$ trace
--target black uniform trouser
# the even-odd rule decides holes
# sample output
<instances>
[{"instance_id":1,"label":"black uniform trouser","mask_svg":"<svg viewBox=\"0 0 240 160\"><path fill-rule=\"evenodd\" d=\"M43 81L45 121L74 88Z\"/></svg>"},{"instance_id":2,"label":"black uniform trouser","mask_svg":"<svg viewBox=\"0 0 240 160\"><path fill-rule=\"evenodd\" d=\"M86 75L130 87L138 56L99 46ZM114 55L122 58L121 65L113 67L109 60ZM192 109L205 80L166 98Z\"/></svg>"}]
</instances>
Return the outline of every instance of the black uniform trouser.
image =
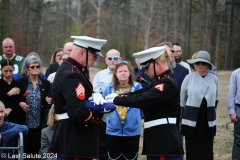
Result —
<instances>
[{"instance_id":1,"label":"black uniform trouser","mask_svg":"<svg viewBox=\"0 0 240 160\"><path fill-rule=\"evenodd\" d=\"M97 125L99 125L99 137L100 143L99 156L99 160L106 160L108 159L107 150L107 142L106 127L106 123L102 121L103 122L101 122Z\"/></svg>"},{"instance_id":2,"label":"black uniform trouser","mask_svg":"<svg viewBox=\"0 0 240 160\"><path fill-rule=\"evenodd\" d=\"M108 150L109 160L125 160L129 159L133 160L137 160L139 147L139 143L140 135L134 136L115 136L107 135L107 142Z\"/></svg>"}]
</instances>

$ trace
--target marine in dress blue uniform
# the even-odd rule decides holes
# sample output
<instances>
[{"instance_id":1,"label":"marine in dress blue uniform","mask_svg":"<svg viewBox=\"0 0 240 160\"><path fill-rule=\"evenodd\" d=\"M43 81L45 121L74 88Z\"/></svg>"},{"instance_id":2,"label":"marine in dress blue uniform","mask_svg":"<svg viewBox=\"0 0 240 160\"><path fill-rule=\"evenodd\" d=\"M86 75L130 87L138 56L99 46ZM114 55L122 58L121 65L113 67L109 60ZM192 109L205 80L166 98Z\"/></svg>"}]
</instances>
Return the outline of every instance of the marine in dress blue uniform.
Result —
<instances>
[{"instance_id":1,"label":"marine in dress blue uniform","mask_svg":"<svg viewBox=\"0 0 240 160\"><path fill-rule=\"evenodd\" d=\"M148 49L144 51L133 54L140 62L141 64L145 66L146 71L153 75L153 77L156 77L156 82L154 82L149 86L137 91L121 95L111 94L105 97L107 101L116 105L127 106L133 106L139 108L141 108L144 114L144 134L143 150L142 154L147 155L148 160L157 160L161 159L168 160L183 160L184 153L181 139L176 126L176 120L178 108L179 100L179 94L178 85L174 76L171 70L167 66L167 62L161 62L161 57L165 55L167 61L171 56L168 50L165 50L165 46L161 47L155 47Z\"/></svg>"},{"instance_id":2,"label":"marine in dress blue uniform","mask_svg":"<svg viewBox=\"0 0 240 160\"><path fill-rule=\"evenodd\" d=\"M99 145L98 128L98 123L100 122L103 115L94 113L88 109L85 104L85 100L92 96L93 88L86 71L97 59L97 55L103 57L100 51L102 45L106 43L106 40L98 39L93 38L85 36L71 36L76 39L74 41L74 46L70 56L66 61L62 63L57 72L53 84L53 96L55 111L56 114L58 114L58 119L50 146L50 151L59 155L62 160L65 156L66 158L83 159L90 159L94 158L97 159L99 155L99 151L98 149Z\"/></svg>"}]
</instances>

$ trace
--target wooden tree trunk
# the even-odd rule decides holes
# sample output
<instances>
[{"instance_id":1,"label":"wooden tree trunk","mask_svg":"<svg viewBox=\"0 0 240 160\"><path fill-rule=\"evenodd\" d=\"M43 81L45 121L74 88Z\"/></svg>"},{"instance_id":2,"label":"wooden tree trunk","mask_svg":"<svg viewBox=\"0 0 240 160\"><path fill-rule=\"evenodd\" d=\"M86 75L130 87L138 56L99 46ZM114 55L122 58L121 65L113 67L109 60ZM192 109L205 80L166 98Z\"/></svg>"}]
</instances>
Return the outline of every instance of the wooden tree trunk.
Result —
<instances>
[{"instance_id":1,"label":"wooden tree trunk","mask_svg":"<svg viewBox=\"0 0 240 160\"><path fill-rule=\"evenodd\" d=\"M26 10L27 8L26 15L26 24L24 25L26 25L24 33L25 32L27 35L29 28L29 16L30 4L30 0L27 0L26 6L27 4ZM25 37L24 44L27 48L28 43L28 39L26 38Z\"/></svg>"},{"instance_id":2,"label":"wooden tree trunk","mask_svg":"<svg viewBox=\"0 0 240 160\"><path fill-rule=\"evenodd\" d=\"M213 64L216 64L216 47L217 43L216 40L218 35L217 30L218 30L216 25L216 21L217 5L217 0L212 0L212 4L211 11L212 9L211 16L211 27L210 48L211 59Z\"/></svg>"},{"instance_id":3,"label":"wooden tree trunk","mask_svg":"<svg viewBox=\"0 0 240 160\"><path fill-rule=\"evenodd\" d=\"M234 10L234 0L230 0L230 6L229 21L228 26L227 39L226 54L226 69L232 69L232 49L233 45L232 44L233 30L233 26Z\"/></svg>"},{"instance_id":4,"label":"wooden tree trunk","mask_svg":"<svg viewBox=\"0 0 240 160\"><path fill-rule=\"evenodd\" d=\"M100 38L100 21L101 23L100 17L101 13L100 15L101 11L101 6L104 1L105 0L98 0L98 5L97 5L92 1L94 0L92 0L90 1L92 5L93 5L97 12L97 20L96 33L96 37L99 38Z\"/></svg>"},{"instance_id":5,"label":"wooden tree trunk","mask_svg":"<svg viewBox=\"0 0 240 160\"><path fill-rule=\"evenodd\" d=\"M206 46L207 40L206 42L207 32L207 2L208 1L204 0L201 2L203 3L202 6L203 6L202 9L203 7L202 18L202 45L201 49L204 50L206 50Z\"/></svg>"},{"instance_id":6,"label":"wooden tree trunk","mask_svg":"<svg viewBox=\"0 0 240 160\"><path fill-rule=\"evenodd\" d=\"M173 28L174 32L173 37L174 35L173 40L175 43L177 41L177 37L178 29L177 31L178 25L178 21L177 21L179 13L178 7L179 3L176 1L177 2L173 3L173 18L174 16L173 21Z\"/></svg>"},{"instance_id":7,"label":"wooden tree trunk","mask_svg":"<svg viewBox=\"0 0 240 160\"><path fill-rule=\"evenodd\" d=\"M58 36L59 32L58 34L59 30L58 31L59 27L58 25L54 25L54 36L52 37L52 41L54 44L55 48L58 48L58 41L55 39L58 39L60 37ZM56 8L55 12L59 10L59 2L60 1L56 0ZM56 21L57 20L59 15L57 13L55 16Z\"/></svg>"},{"instance_id":8,"label":"wooden tree trunk","mask_svg":"<svg viewBox=\"0 0 240 160\"><path fill-rule=\"evenodd\" d=\"M189 0L189 4L188 19L188 25L187 29L188 27L187 38L187 48L186 57L190 57L190 47L191 43L190 45L191 31L191 21L192 11L191 13L192 7L192 0Z\"/></svg>"},{"instance_id":9,"label":"wooden tree trunk","mask_svg":"<svg viewBox=\"0 0 240 160\"><path fill-rule=\"evenodd\" d=\"M178 35L176 41L180 43L181 45L181 41L182 27L181 29L182 25L182 2L183 4L182 0L179 0L179 4L178 9L179 9L178 20L178 32L177 30Z\"/></svg>"},{"instance_id":10,"label":"wooden tree trunk","mask_svg":"<svg viewBox=\"0 0 240 160\"><path fill-rule=\"evenodd\" d=\"M10 1L8 0L2 0L0 3L0 10L1 8L0 14L1 12L0 18L0 22L1 20L0 25L1 34L0 36L2 39L6 38L6 37L9 33L9 20L10 16L9 18L10 12L9 14Z\"/></svg>"},{"instance_id":11,"label":"wooden tree trunk","mask_svg":"<svg viewBox=\"0 0 240 160\"><path fill-rule=\"evenodd\" d=\"M150 48L149 47L149 39L151 32L152 19L153 13L153 3L154 5L153 1L149 1L150 4L149 11L146 16L146 19L147 23L145 25L145 40L144 49Z\"/></svg>"}]
</instances>

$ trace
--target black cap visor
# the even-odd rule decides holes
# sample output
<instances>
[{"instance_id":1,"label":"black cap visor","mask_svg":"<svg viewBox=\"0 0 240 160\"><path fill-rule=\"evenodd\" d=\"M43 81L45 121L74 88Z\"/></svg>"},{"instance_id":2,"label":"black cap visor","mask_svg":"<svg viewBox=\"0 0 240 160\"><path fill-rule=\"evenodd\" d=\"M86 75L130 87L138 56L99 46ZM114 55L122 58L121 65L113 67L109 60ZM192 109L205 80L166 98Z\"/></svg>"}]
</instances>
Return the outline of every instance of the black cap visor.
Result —
<instances>
[{"instance_id":1,"label":"black cap visor","mask_svg":"<svg viewBox=\"0 0 240 160\"><path fill-rule=\"evenodd\" d=\"M145 62L141 63L140 64L140 70L144 69L148 69L149 64L152 62L153 62L154 59L151 59Z\"/></svg>"}]
</instances>

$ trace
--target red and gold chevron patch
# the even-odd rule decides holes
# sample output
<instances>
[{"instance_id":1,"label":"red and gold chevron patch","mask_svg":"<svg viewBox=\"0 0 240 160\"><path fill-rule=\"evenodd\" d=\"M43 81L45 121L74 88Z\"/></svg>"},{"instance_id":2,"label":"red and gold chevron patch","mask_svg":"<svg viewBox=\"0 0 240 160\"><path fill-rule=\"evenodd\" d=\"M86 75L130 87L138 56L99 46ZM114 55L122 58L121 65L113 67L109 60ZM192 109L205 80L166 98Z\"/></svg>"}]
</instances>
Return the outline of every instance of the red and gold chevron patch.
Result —
<instances>
[{"instance_id":1,"label":"red and gold chevron patch","mask_svg":"<svg viewBox=\"0 0 240 160\"><path fill-rule=\"evenodd\" d=\"M77 87L75 89L76 95L80 100L84 100L85 98L85 88L84 87L80 82Z\"/></svg>"},{"instance_id":2,"label":"red and gold chevron patch","mask_svg":"<svg viewBox=\"0 0 240 160\"><path fill-rule=\"evenodd\" d=\"M155 88L163 92L164 90L164 84L159 84L154 87Z\"/></svg>"}]
</instances>

